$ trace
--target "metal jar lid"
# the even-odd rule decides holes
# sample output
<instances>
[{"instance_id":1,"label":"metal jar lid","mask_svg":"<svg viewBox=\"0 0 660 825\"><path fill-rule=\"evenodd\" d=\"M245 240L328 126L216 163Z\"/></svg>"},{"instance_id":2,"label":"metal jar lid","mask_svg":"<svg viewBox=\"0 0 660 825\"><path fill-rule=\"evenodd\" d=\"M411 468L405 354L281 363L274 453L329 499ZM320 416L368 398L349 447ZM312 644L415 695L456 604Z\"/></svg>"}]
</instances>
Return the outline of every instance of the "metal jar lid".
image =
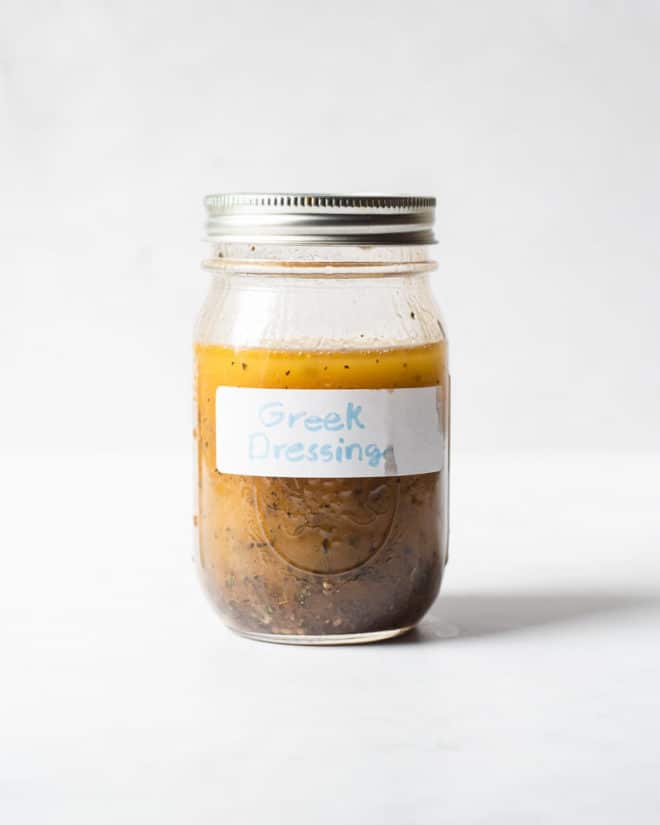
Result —
<instances>
[{"instance_id":1,"label":"metal jar lid","mask_svg":"<svg viewBox=\"0 0 660 825\"><path fill-rule=\"evenodd\" d=\"M305 193L231 193L208 195L204 201L207 212L207 239L214 243L270 243L288 245L391 245L436 243L433 231L435 215L435 197L372 195L352 195Z\"/></svg>"}]
</instances>

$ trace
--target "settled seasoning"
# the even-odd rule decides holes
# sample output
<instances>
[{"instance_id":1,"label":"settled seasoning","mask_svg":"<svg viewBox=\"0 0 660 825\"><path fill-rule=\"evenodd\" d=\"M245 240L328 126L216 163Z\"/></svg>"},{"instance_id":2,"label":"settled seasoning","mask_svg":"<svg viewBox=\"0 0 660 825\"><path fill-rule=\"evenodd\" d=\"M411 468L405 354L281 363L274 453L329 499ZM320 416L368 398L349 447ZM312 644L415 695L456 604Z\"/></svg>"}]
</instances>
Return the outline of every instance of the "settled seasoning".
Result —
<instances>
[{"instance_id":1,"label":"settled seasoning","mask_svg":"<svg viewBox=\"0 0 660 825\"><path fill-rule=\"evenodd\" d=\"M384 389L447 384L446 353L444 342L413 348L349 351L236 350L217 346L197 345L199 533L201 571L209 593L234 629L271 634L350 634L398 628L415 624L431 605L439 589L446 553L442 520L446 473L368 478L280 478L241 476L219 473L215 463L215 388L225 385L270 388ZM242 372L230 371L235 359L241 363Z\"/></svg>"}]
</instances>

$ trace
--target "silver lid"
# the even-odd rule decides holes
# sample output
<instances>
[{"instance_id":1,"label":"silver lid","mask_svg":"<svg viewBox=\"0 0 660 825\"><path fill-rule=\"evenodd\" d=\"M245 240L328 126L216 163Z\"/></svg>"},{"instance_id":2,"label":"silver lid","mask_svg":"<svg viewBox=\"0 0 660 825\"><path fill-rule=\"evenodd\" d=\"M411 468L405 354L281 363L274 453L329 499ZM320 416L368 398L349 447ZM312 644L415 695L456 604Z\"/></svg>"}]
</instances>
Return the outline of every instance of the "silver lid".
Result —
<instances>
[{"instance_id":1,"label":"silver lid","mask_svg":"<svg viewBox=\"0 0 660 825\"><path fill-rule=\"evenodd\" d=\"M431 244L436 242L433 232L436 202L434 197L303 193L231 193L208 195L204 201L207 212L207 239L215 243L270 243L292 245L376 245Z\"/></svg>"}]
</instances>

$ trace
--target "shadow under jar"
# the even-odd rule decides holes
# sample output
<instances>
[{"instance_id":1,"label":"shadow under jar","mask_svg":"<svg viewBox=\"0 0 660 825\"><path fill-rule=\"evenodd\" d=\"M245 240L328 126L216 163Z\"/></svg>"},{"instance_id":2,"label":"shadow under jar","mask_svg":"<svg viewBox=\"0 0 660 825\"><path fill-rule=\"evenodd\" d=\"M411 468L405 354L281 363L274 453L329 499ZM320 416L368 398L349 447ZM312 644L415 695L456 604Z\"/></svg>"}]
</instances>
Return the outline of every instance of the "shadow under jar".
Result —
<instances>
[{"instance_id":1,"label":"shadow under jar","mask_svg":"<svg viewBox=\"0 0 660 825\"><path fill-rule=\"evenodd\" d=\"M197 497L197 557L205 589L231 629L258 640L304 644L332 644L375 641L398 635L414 627L436 599L447 557L448 409L449 383L444 325L428 280L435 266L428 253L433 240L433 198L273 194L208 196L206 203L212 255L204 264L212 275L210 290L196 327L195 346Z\"/></svg>"}]
</instances>

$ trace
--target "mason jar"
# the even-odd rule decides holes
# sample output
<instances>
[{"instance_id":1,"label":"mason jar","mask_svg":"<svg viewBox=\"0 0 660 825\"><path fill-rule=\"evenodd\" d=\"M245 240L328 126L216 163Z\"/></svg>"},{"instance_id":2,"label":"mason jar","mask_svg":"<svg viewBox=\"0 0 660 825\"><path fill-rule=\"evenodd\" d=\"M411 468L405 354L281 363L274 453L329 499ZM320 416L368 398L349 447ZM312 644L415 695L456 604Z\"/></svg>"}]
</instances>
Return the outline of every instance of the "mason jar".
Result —
<instances>
[{"instance_id":1,"label":"mason jar","mask_svg":"<svg viewBox=\"0 0 660 825\"><path fill-rule=\"evenodd\" d=\"M448 525L448 424L449 378L444 320L431 290L434 198L308 194L231 194L206 197L209 256L203 265L210 274L210 288L195 330L196 554L204 588L229 629L256 640L302 644L333 644L377 641L401 634L416 626L437 597L447 557Z\"/></svg>"}]
</instances>

